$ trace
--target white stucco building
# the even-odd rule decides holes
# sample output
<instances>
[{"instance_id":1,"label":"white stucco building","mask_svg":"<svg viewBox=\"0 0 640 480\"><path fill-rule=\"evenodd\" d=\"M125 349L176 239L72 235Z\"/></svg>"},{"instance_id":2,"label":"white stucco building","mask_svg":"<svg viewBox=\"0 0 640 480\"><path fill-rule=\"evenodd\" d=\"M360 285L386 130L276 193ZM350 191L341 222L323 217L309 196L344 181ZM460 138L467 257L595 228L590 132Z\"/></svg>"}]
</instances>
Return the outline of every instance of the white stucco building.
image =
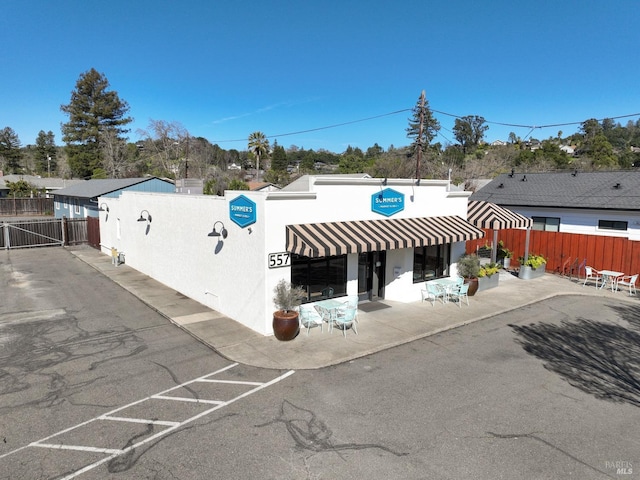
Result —
<instances>
[{"instance_id":1,"label":"white stucco building","mask_svg":"<svg viewBox=\"0 0 640 480\"><path fill-rule=\"evenodd\" d=\"M306 289L309 303L331 296L358 295L362 301L384 299L402 302L420 301L424 280L455 274L455 260L464 253L465 241L481 237L483 232L467 222L467 201L471 192L451 191L447 180L384 179L356 176L327 175L323 176L304 176L280 191L227 191L223 197L133 192L123 192L119 198L100 198L110 209L100 212L101 245L104 253L110 254L113 247L124 253L128 265L264 335L272 335L273 288L283 278Z\"/></svg>"}]
</instances>

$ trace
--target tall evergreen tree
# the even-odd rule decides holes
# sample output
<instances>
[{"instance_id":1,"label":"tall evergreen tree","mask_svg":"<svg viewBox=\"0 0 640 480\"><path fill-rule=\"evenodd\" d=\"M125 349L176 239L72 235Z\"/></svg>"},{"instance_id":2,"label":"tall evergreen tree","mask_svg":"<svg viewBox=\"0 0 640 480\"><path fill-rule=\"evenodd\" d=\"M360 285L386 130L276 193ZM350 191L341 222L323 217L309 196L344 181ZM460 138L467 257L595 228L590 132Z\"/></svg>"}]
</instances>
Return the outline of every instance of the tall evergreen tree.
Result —
<instances>
[{"instance_id":1,"label":"tall evergreen tree","mask_svg":"<svg viewBox=\"0 0 640 480\"><path fill-rule=\"evenodd\" d=\"M56 149L53 132L49 130L46 134L43 130L40 130L35 142L36 158L36 169L39 174L45 173L50 177L52 172L55 175L57 167L56 156Z\"/></svg>"},{"instance_id":2,"label":"tall evergreen tree","mask_svg":"<svg viewBox=\"0 0 640 480\"><path fill-rule=\"evenodd\" d=\"M118 137L126 134L129 130L124 127L134 119L125 115L129 112L129 106L126 101L121 100L116 91L108 91L109 83L106 76L92 69L80 75L75 88L72 92L70 103L66 105L61 105L61 110L69 116L69 122L62 124L63 141L67 144L69 165L74 176L81 177L91 176L95 170L103 167L102 158L101 141L105 131L115 132Z\"/></svg>"},{"instance_id":3,"label":"tall evergreen tree","mask_svg":"<svg viewBox=\"0 0 640 480\"><path fill-rule=\"evenodd\" d=\"M430 109L423 89L415 107L412 110L412 117L408 119L410 126L406 129L407 137L413 139L410 149L410 155L416 157L416 178L419 178L421 160L423 155L427 150L431 142L435 137L440 129L440 125Z\"/></svg>"},{"instance_id":4,"label":"tall evergreen tree","mask_svg":"<svg viewBox=\"0 0 640 480\"><path fill-rule=\"evenodd\" d=\"M288 165L288 160L287 155L285 149L281 146L274 142L272 157L271 162L271 169L275 171L282 172L286 172Z\"/></svg>"},{"instance_id":5,"label":"tall evergreen tree","mask_svg":"<svg viewBox=\"0 0 640 480\"><path fill-rule=\"evenodd\" d=\"M7 126L0 131L0 164L6 173L21 173L21 162L23 155L20 148L21 144L18 136L13 129Z\"/></svg>"}]
</instances>

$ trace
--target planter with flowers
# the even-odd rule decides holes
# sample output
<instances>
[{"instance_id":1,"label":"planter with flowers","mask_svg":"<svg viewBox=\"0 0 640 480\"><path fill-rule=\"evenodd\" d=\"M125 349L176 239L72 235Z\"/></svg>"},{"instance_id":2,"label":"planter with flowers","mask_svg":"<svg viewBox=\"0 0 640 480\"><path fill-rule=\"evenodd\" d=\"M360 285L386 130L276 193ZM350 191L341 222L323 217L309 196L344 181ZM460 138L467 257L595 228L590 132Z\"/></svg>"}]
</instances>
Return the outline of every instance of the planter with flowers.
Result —
<instances>
[{"instance_id":1,"label":"planter with flowers","mask_svg":"<svg viewBox=\"0 0 640 480\"><path fill-rule=\"evenodd\" d=\"M481 266L478 275L478 291L482 291L497 287L499 286L499 275L500 265L496 263L491 263Z\"/></svg>"},{"instance_id":2,"label":"planter with flowers","mask_svg":"<svg viewBox=\"0 0 640 480\"><path fill-rule=\"evenodd\" d=\"M519 278L526 280L528 280L540 277L545 274L546 260L542 255L529 254L527 258L521 257L518 260L520 265Z\"/></svg>"}]
</instances>

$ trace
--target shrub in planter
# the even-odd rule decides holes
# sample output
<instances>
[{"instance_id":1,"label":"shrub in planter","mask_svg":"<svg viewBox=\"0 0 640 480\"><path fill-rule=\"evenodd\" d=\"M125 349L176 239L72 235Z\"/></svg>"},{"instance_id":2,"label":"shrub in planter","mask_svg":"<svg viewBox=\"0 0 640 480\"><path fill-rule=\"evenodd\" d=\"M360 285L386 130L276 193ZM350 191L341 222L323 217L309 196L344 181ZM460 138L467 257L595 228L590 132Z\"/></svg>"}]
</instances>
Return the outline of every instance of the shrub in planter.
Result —
<instances>
[{"instance_id":1,"label":"shrub in planter","mask_svg":"<svg viewBox=\"0 0 640 480\"><path fill-rule=\"evenodd\" d=\"M306 291L300 287L295 287L289 282L283 279L278 282L274 290L273 302L278 310L273 315L273 329L275 337L279 340L284 341L291 340L296 337L299 332L299 322L298 313L295 309L306 296Z\"/></svg>"},{"instance_id":2,"label":"shrub in planter","mask_svg":"<svg viewBox=\"0 0 640 480\"><path fill-rule=\"evenodd\" d=\"M476 254L468 254L460 257L457 263L457 274L465 279L465 283L469 284L468 296L473 296L476 292L478 288L478 278L480 271L480 260Z\"/></svg>"},{"instance_id":3,"label":"shrub in planter","mask_svg":"<svg viewBox=\"0 0 640 480\"><path fill-rule=\"evenodd\" d=\"M503 245L505 244L501 239L498 243L498 248L496 257L502 264L504 268L509 268L511 259L513 256L513 252Z\"/></svg>"},{"instance_id":4,"label":"shrub in planter","mask_svg":"<svg viewBox=\"0 0 640 480\"><path fill-rule=\"evenodd\" d=\"M499 275L500 265L496 263L490 263L483 266L481 266L478 277L478 291L482 291L499 286Z\"/></svg>"}]
</instances>

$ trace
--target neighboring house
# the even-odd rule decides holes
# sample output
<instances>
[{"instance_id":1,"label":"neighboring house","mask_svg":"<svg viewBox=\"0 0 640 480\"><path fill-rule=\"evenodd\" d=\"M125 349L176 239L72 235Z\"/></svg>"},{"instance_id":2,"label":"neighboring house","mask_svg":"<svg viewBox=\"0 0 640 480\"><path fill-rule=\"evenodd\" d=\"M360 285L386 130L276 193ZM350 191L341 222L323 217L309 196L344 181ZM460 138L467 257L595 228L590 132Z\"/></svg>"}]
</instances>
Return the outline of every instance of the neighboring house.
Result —
<instances>
[{"instance_id":1,"label":"neighboring house","mask_svg":"<svg viewBox=\"0 0 640 480\"><path fill-rule=\"evenodd\" d=\"M262 182L250 181L249 183L248 181L249 190L254 191L275 191L280 190L280 187L271 183L266 182Z\"/></svg>"},{"instance_id":2,"label":"neighboring house","mask_svg":"<svg viewBox=\"0 0 640 480\"><path fill-rule=\"evenodd\" d=\"M504 146L508 145L508 143L504 141L500 140L495 140L489 145L494 146Z\"/></svg>"},{"instance_id":3,"label":"neighboring house","mask_svg":"<svg viewBox=\"0 0 640 480\"><path fill-rule=\"evenodd\" d=\"M98 217L100 207L98 203L98 197L117 198L125 191L168 193L175 193L175 185L170 181L154 177L144 178L110 179L99 179L87 180L54 192L54 212L56 218L73 218Z\"/></svg>"},{"instance_id":4,"label":"neighboring house","mask_svg":"<svg viewBox=\"0 0 640 480\"><path fill-rule=\"evenodd\" d=\"M469 200L483 200L502 206L533 219L533 230L539 230L622 237L632 240L640 240L640 171L585 172L573 171L563 171L551 173L517 173L500 175L485 186L473 193Z\"/></svg>"},{"instance_id":5,"label":"neighboring house","mask_svg":"<svg viewBox=\"0 0 640 480\"><path fill-rule=\"evenodd\" d=\"M7 184L9 182L13 183L18 181L23 180L39 189L44 191L44 196L49 199L53 192L84 181L79 179L73 180L51 177L42 177L30 175L11 174L7 175L0 175L0 198L8 197L9 192L9 188Z\"/></svg>"}]
</instances>

